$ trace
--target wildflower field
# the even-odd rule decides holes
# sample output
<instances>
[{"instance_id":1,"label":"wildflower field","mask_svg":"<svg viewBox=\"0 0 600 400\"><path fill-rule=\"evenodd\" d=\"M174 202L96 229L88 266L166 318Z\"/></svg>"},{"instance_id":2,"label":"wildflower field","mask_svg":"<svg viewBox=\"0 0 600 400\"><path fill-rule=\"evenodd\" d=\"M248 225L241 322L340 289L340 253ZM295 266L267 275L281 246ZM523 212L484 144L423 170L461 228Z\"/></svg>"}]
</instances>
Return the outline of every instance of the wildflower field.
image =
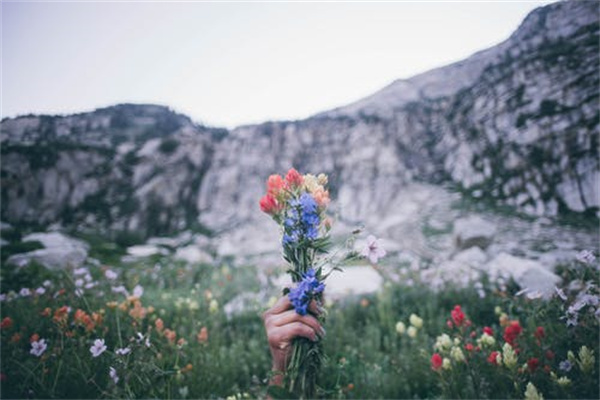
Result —
<instances>
[{"instance_id":1,"label":"wildflower field","mask_svg":"<svg viewBox=\"0 0 600 400\"><path fill-rule=\"evenodd\" d=\"M258 270L252 266L233 266L224 261L216 265L176 263L171 257L157 255L126 263L111 254L96 250L109 244L104 243L91 252L95 258L81 267L53 272L34 264L21 268L2 267L1 307L1 398L264 398L271 364L261 314L270 304L248 303L244 312L227 315L223 306L241 292L259 291ZM469 289L451 288L433 293L425 284L404 285L412 273L407 269L398 282L388 281L380 292L371 296L351 297L327 303L327 335L323 340L327 358L318 382L322 398L599 398L598 262L591 252L558 268L564 282L549 300L517 295L518 288L510 283L502 290L488 283ZM379 268L396 271L401 267L388 260Z\"/></svg>"}]
</instances>

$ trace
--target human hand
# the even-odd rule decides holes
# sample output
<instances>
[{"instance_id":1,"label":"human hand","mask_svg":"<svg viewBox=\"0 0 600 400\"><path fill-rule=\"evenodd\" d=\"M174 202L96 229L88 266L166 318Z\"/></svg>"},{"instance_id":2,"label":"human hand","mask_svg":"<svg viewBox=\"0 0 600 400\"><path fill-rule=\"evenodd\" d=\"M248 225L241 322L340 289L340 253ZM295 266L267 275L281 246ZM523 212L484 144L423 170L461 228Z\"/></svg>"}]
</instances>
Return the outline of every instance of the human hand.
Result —
<instances>
[{"instance_id":1,"label":"human hand","mask_svg":"<svg viewBox=\"0 0 600 400\"><path fill-rule=\"evenodd\" d=\"M309 313L303 316L296 312L287 296L283 296L268 310L263 315L263 320L271 353L272 357L272 371L278 373L273 378L269 384L281 385L283 378L283 373L286 369L292 349L291 345L294 338L299 337L304 337L312 341L316 341L325 336L325 330L321 325L315 316L317 316L321 313L320 308L314 300L309 305Z\"/></svg>"}]
</instances>

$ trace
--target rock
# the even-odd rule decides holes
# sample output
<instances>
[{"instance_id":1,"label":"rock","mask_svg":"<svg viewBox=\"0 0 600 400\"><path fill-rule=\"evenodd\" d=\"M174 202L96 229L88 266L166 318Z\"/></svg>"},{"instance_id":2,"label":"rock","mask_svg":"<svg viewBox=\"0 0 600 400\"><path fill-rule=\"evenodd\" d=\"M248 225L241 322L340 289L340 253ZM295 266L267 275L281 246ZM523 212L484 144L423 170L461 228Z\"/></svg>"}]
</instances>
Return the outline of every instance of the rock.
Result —
<instances>
[{"instance_id":1,"label":"rock","mask_svg":"<svg viewBox=\"0 0 600 400\"><path fill-rule=\"evenodd\" d=\"M194 245L183 247L176 250L174 257L177 260L181 260L186 262L190 264L205 263L209 263L212 261L212 257L206 252L201 250L198 246Z\"/></svg>"},{"instance_id":2,"label":"rock","mask_svg":"<svg viewBox=\"0 0 600 400\"><path fill-rule=\"evenodd\" d=\"M496 230L495 226L489 222L478 216L472 216L460 219L454 222L454 236L456 245L458 249L466 249L475 246L485 249L492 243Z\"/></svg>"},{"instance_id":3,"label":"rock","mask_svg":"<svg viewBox=\"0 0 600 400\"><path fill-rule=\"evenodd\" d=\"M45 266L46 268L55 270L68 267L77 268L81 266L87 258L89 247L85 242L78 240L57 232L52 232L48 233L35 233L28 235L21 240L24 241L39 241L45 248L25 253L12 255L7 261L8 264L16 265L21 267L27 265L33 261L37 262Z\"/></svg>"},{"instance_id":4,"label":"rock","mask_svg":"<svg viewBox=\"0 0 600 400\"><path fill-rule=\"evenodd\" d=\"M139 258L143 257L147 257L158 254L168 254L167 250L155 245L145 244L147 245L137 245L127 248L127 252L130 256Z\"/></svg>"},{"instance_id":5,"label":"rock","mask_svg":"<svg viewBox=\"0 0 600 400\"><path fill-rule=\"evenodd\" d=\"M474 267L478 267L486 262L488 258L486 254L480 247L474 246L460 252L456 254L452 257L453 261L464 264Z\"/></svg>"},{"instance_id":6,"label":"rock","mask_svg":"<svg viewBox=\"0 0 600 400\"><path fill-rule=\"evenodd\" d=\"M561 281L560 277L544 268L542 264L536 261L516 257L506 253L501 253L481 269L489 274L492 279L503 276L510 276L522 289L526 289L531 293L538 293L548 299L554 292L554 288Z\"/></svg>"}]
</instances>

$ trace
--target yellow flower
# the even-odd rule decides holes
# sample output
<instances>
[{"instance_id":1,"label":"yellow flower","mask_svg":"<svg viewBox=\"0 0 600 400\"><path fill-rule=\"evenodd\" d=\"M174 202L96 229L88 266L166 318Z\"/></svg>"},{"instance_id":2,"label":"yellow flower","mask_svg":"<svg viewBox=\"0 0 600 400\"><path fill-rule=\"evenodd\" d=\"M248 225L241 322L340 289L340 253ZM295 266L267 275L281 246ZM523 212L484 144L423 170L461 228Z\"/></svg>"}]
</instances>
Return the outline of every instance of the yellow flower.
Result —
<instances>
[{"instance_id":1,"label":"yellow flower","mask_svg":"<svg viewBox=\"0 0 600 400\"><path fill-rule=\"evenodd\" d=\"M303 185L306 190L311 193L315 192L316 190L320 185L319 185L317 177L311 174L308 174L304 175L304 181Z\"/></svg>"},{"instance_id":2,"label":"yellow flower","mask_svg":"<svg viewBox=\"0 0 600 400\"><path fill-rule=\"evenodd\" d=\"M423 324L423 320L418 316L415 314L411 314L409 318L410 324L413 326L418 329L422 328Z\"/></svg>"},{"instance_id":3,"label":"yellow flower","mask_svg":"<svg viewBox=\"0 0 600 400\"><path fill-rule=\"evenodd\" d=\"M525 400L542 400L544 399L542 395L537 389L530 381L526 386L526 390L524 394L525 396Z\"/></svg>"},{"instance_id":4,"label":"yellow flower","mask_svg":"<svg viewBox=\"0 0 600 400\"><path fill-rule=\"evenodd\" d=\"M496 342L493 336L488 335L487 333L483 333L482 335L477 341L478 344L483 347L489 347L493 346Z\"/></svg>"},{"instance_id":5,"label":"yellow flower","mask_svg":"<svg viewBox=\"0 0 600 400\"><path fill-rule=\"evenodd\" d=\"M494 309L495 314L499 316L502 314L502 310L501 307L497 306Z\"/></svg>"},{"instance_id":6,"label":"yellow flower","mask_svg":"<svg viewBox=\"0 0 600 400\"><path fill-rule=\"evenodd\" d=\"M593 370L595 359L593 350L591 350L586 346L582 346L578 353L579 359L578 364L582 372L587 374Z\"/></svg>"},{"instance_id":7,"label":"yellow flower","mask_svg":"<svg viewBox=\"0 0 600 400\"><path fill-rule=\"evenodd\" d=\"M410 326L407 330L408 337L415 338L417 334L417 330L414 326Z\"/></svg>"},{"instance_id":8,"label":"yellow flower","mask_svg":"<svg viewBox=\"0 0 600 400\"><path fill-rule=\"evenodd\" d=\"M404 323L402 322L397 322L396 327L396 331L399 335L403 335L406 331L406 327Z\"/></svg>"},{"instance_id":9,"label":"yellow flower","mask_svg":"<svg viewBox=\"0 0 600 400\"><path fill-rule=\"evenodd\" d=\"M450 337L446 334L442 334L436 338L436 342L433 349L441 351L448 350L452 347L452 341Z\"/></svg>"},{"instance_id":10,"label":"yellow flower","mask_svg":"<svg viewBox=\"0 0 600 400\"><path fill-rule=\"evenodd\" d=\"M326 174L320 173L317 178L319 184L323 186L327 185L328 181L328 178Z\"/></svg>"},{"instance_id":11,"label":"yellow flower","mask_svg":"<svg viewBox=\"0 0 600 400\"><path fill-rule=\"evenodd\" d=\"M217 301L214 299L213 298L210 302L209 307L209 312L212 313L216 313L218 310L219 305Z\"/></svg>"},{"instance_id":12,"label":"yellow flower","mask_svg":"<svg viewBox=\"0 0 600 400\"><path fill-rule=\"evenodd\" d=\"M442 368L445 370L450 370L451 368L451 363L449 359L447 358L443 358L442 364Z\"/></svg>"},{"instance_id":13,"label":"yellow flower","mask_svg":"<svg viewBox=\"0 0 600 400\"><path fill-rule=\"evenodd\" d=\"M571 380L567 377L565 376L558 378L557 382L560 386L565 387L571 384Z\"/></svg>"}]
</instances>

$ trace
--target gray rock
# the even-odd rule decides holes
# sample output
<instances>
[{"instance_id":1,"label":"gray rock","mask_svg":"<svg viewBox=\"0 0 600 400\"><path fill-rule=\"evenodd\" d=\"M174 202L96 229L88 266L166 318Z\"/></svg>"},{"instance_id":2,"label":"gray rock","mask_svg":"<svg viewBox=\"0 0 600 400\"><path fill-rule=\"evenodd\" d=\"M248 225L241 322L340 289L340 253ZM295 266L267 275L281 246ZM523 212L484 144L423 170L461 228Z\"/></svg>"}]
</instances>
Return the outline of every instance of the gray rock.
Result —
<instances>
[{"instance_id":1,"label":"gray rock","mask_svg":"<svg viewBox=\"0 0 600 400\"><path fill-rule=\"evenodd\" d=\"M87 258L89 247L85 242L78 240L57 232L49 233L35 233L28 235L22 239L24 242L31 241L39 241L45 248L25 253L13 255L7 259L7 263L21 267L25 266L34 261L39 263L52 270L61 269L68 267L77 268L83 265Z\"/></svg>"},{"instance_id":2,"label":"gray rock","mask_svg":"<svg viewBox=\"0 0 600 400\"><path fill-rule=\"evenodd\" d=\"M492 242L497 229L493 224L478 216L470 216L468 217L457 220L454 225L454 236L456 245L458 249L467 249L474 246L478 246L482 249L486 249Z\"/></svg>"}]
</instances>

